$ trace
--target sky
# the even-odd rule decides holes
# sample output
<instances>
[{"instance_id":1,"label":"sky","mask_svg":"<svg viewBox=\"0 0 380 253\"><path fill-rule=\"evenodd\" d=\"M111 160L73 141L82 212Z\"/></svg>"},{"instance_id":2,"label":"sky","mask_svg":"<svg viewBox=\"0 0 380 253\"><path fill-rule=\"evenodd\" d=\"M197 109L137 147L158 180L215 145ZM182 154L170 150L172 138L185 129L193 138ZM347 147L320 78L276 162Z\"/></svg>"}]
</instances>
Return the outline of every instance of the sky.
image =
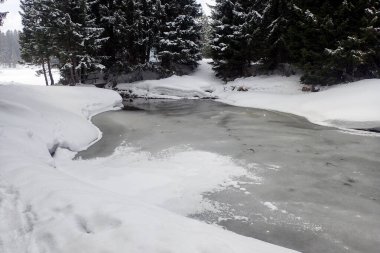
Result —
<instances>
[{"instance_id":1,"label":"sky","mask_svg":"<svg viewBox=\"0 0 380 253\"><path fill-rule=\"evenodd\" d=\"M5 20L4 19L4 24L1 28L0 27L1 31L12 30L16 29L17 30L21 30L22 28L21 22L21 18L19 14L20 8L19 9L20 1L18 0L7 0L2 4L0 4L0 8L1 12L9 12Z\"/></svg>"},{"instance_id":2,"label":"sky","mask_svg":"<svg viewBox=\"0 0 380 253\"><path fill-rule=\"evenodd\" d=\"M7 0L2 4L0 4L0 10L3 12L9 12L6 19L5 19L3 27L1 27L2 32L3 31L10 30L20 30L22 29L21 18L19 14L20 8L19 9L20 1L18 0ZM196 0L200 3L201 3L205 13L208 15L210 14L210 10L207 5L207 3L212 4L213 4L215 0Z\"/></svg>"}]
</instances>

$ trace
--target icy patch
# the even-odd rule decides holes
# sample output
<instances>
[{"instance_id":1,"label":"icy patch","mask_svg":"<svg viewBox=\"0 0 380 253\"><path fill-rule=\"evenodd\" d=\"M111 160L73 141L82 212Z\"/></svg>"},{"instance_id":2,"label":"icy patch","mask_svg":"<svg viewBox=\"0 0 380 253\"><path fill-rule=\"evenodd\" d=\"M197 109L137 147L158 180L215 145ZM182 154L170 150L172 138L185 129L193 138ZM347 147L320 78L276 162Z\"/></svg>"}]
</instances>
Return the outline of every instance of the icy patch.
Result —
<instances>
[{"instance_id":1,"label":"icy patch","mask_svg":"<svg viewBox=\"0 0 380 253\"><path fill-rule=\"evenodd\" d=\"M263 205L264 205L270 209L272 211L277 211L278 209L279 208L272 203L270 202L264 202Z\"/></svg>"},{"instance_id":2,"label":"icy patch","mask_svg":"<svg viewBox=\"0 0 380 253\"><path fill-rule=\"evenodd\" d=\"M202 193L219 190L223 188L238 183L233 179L247 174L244 168L235 164L231 158L208 152L192 150L186 150L173 148L166 150L155 156L148 152L142 152L135 148L126 145L116 149L113 155L108 157L89 160L74 160L60 159L63 154L57 153L56 158L57 165L61 171L88 184L96 186L111 192L135 198L147 203L159 206L183 215L195 213L214 209L202 198ZM240 186L239 190L246 190Z\"/></svg>"}]
</instances>

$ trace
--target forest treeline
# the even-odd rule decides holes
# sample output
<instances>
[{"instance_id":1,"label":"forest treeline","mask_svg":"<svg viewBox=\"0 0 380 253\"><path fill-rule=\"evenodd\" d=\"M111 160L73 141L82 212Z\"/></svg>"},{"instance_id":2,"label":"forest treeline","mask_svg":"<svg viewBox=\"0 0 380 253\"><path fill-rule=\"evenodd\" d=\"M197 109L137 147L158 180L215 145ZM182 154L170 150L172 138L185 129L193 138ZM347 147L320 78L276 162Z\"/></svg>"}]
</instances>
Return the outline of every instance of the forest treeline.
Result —
<instances>
[{"instance_id":1,"label":"forest treeline","mask_svg":"<svg viewBox=\"0 0 380 253\"><path fill-rule=\"evenodd\" d=\"M196 68L201 57L200 49L201 25L197 20L202 14L200 5L193 0L181 0L177 1L167 0L74 0L64 1L46 0L21 0L23 31L20 38L22 57L26 62L47 65L47 72L51 73L51 58L58 59L60 69L65 83L73 84L85 81L91 72L101 70L105 73L104 78L110 81L113 77L138 70L152 70L165 76L173 74L180 74L185 67L191 71Z\"/></svg>"},{"instance_id":2,"label":"forest treeline","mask_svg":"<svg viewBox=\"0 0 380 253\"><path fill-rule=\"evenodd\" d=\"M92 72L101 71L105 80L110 83L118 76L139 71L151 71L159 74L158 78L178 74L185 74L195 70L202 54L213 59L213 68L217 76L226 81L241 77L281 72L287 74L300 73L302 83L329 85L369 78L380 78L380 0L370 0L216 0L210 21L202 15L200 5L194 0L71 0L65 1L43 0L21 0L24 29L20 37L22 58L27 62L42 65L47 73L51 73L51 60L56 59L62 74L64 83L73 84L85 81Z\"/></svg>"},{"instance_id":3,"label":"forest treeline","mask_svg":"<svg viewBox=\"0 0 380 253\"><path fill-rule=\"evenodd\" d=\"M326 0L216 0L216 5L213 13L211 46L214 69L219 77L228 80L238 77L260 74L269 74L279 69L289 72L298 71L302 74L302 82L309 84L318 84L327 85L358 80L365 78L380 78L380 0L340 0L336 1Z\"/></svg>"}]
</instances>

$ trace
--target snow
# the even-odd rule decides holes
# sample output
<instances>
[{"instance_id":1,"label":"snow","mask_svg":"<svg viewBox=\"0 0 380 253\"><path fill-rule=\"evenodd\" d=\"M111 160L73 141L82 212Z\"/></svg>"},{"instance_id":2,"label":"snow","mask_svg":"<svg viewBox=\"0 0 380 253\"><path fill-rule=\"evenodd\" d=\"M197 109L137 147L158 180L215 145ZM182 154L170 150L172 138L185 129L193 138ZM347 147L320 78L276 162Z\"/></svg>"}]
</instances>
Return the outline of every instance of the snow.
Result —
<instances>
[{"instance_id":1,"label":"snow","mask_svg":"<svg viewBox=\"0 0 380 253\"><path fill-rule=\"evenodd\" d=\"M236 165L229 157L225 157L212 153L196 150L177 148L173 148L161 151L160 154L155 156L147 152L142 152L135 148L123 146L116 150L114 154L108 157L91 160L75 161L64 159L64 161L58 163L60 168L74 177L112 192L126 196L132 197L141 201L158 206L182 215L188 215L200 212L206 209L212 211L215 209L206 202L203 202L202 193L213 190L219 189L231 176L236 177L245 175L247 173L245 169ZM205 170L207 170L207 176L205 176ZM107 173L104 172L106 168Z\"/></svg>"},{"instance_id":2,"label":"snow","mask_svg":"<svg viewBox=\"0 0 380 253\"><path fill-rule=\"evenodd\" d=\"M264 202L263 204L267 207L272 211L277 211L278 209L279 208L272 203L270 202Z\"/></svg>"},{"instance_id":3,"label":"snow","mask_svg":"<svg viewBox=\"0 0 380 253\"><path fill-rule=\"evenodd\" d=\"M203 98L213 96L208 91L213 91L216 86L221 86L217 79L210 78L211 67L207 64L203 62L196 73L191 75L175 76L160 80L149 80L131 83L126 83L120 84L116 87L121 90L132 90L134 94L154 98L170 98L174 99L187 98Z\"/></svg>"},{"instance_id":4,"label":"snow","mask_svg":"<svg viewBox=\"0 0 380 253\"><path fill-rule=\"evenodd\" d=\"M251 107L285 112L305 117L310 121L317 124L344 127L376 127L380 126L380 100L378 95L380 92L380 80L376 79L364 80L353 83L332 87L317 93L283 94L266 92L264 93L254 91L245 93L236 92L220 94L220 98L223 102L237 106Z\"/></svg>"},{"instance_id":5,"label":"snow","mask_svg":"<svg viewBox=\"0 0 380 253\"><path fill-rule=\"evenodd\" d=\"M230 158L207 152L175 147L164 151L158 155L153 155L125 145L121 147L110 157L90 160L71 160L76 151L82 150L102 136L99 130L89 121L92 116L103 111L118 109L122 103L118 93L108 90L84 87L53 87L10 85L0 85L0 242L0 252L8 253L27 252L159 252L182 252L187 253L206 252L294 252L289 250L254 239L238 235L216 226L202 223L186 217L186 215L210 207L202 200L202 193L222 187L221 185L247 172Z\"/></svg>"},{"instance_id":6,"label":"snow","mask_svg":"<svg viewBox=\"0 0 380 253\"><path fill-rule=\"evenodd\" d=\"M198 3L202 5L203 10L204 14L207 14L205 15L210 16L211 14L211 7L210 9L209 4L210 6L214 6L215 4L215 0L197 0Z\"/></svg>"},{"instance_id":7,"label":"snow","mask_svg":"<svg viewBox=\"0 0 380 253\"><path fill-rule=\"evenodd\" d=\"M35 71L39 70L39 68L34 66L29 66L17 65L17 67L15 68L8 68L0 67L0 84L6 84L10 85L13 84L36 85L46 85L45 82L44 76L42 75L37 76ZM53 77L56 83L59 81L59 72L57 69L53 69Z\"/></svg>"},{"instance_id":8,"label":"snow","mask_svg":"<svg viewBox=\"0 0 380 253\"><path fill-rule=\"evenodd\" d=\"M203 60L195 73L188 76L174 76L163 80L145 81L132 84L119 84L118 89L130 89L138 95L156 98L203 98L212 97L217 98L221 102L236 106L248 107L285 112L304 117L316 124L349 128L371 128L380 126L380 80L376 79L366 80L324 88L320 93L306 93L301 91L303 85L299 82L300 76L260 76L245 78L240 78L225 84L215 77L208 60ZM239 91L240 88L247 91Z\"/></svg>"}]
</instances>

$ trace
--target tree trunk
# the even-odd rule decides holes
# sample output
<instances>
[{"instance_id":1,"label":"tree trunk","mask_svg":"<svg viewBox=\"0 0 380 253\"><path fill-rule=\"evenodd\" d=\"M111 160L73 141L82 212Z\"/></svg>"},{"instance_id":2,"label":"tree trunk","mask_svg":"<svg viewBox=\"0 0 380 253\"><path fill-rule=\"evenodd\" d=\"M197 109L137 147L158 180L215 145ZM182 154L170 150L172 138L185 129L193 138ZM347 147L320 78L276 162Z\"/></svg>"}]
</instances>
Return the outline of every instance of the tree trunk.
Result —
<instances>
[{"instance_id":1,"label":"tree trunk","mask_svg":"<svg viewBox=\"0 0 380 253\"><path fill-rule=\"evenodd\" d=\"M54 85L54 79L52 74L51 65L50 58L48 58L47 61L48 71L50 79L50 84L53 85Z\"/></svg>"},{"instance_id":2,"label":"tree trunk","mask_svg":"<svg viewBox=\"0 0 380 253\"><path fill-rule=\"evenodd\" d=\"M72 58L71 61L72 65L72 69L71 69L74 82L72 85L74 86L75 85L78 83L78 75L76 67L77 67L75 60L75 59Z\"/></svg>"},{"instance_id":3,"label":"tree trunk","mask_svg":"<svg viewBox=\"0 0 380 253\"><path fill-rule=\"evenodd\" d=\"M42 64L43 72L45 80L46 86L48 86L48 80L46 72L45 64L44 60L42 60Z\"/></svg>"},{"instance_id":4,"label":"tree trunk","mask_svg":"<svg viewBox=\"0 0 380 253\"><path fill-rule=\"evenodd\" d=\"M74 86L75 84L75 80L73 66L70 68L70 79L69 84L70 86Z\"/></svg>"},{"instance_id":5,"label":"tree trunk","mask_svg":"<svg viewBox=\"0 0 380 253\"><path fill-rule=\"evenodd\" d=\"M75 75L74 73L75 69L74 71L73 61L72 64L70 68L70 79L69 84L70 86L74 86L75 84Z\"/></svg>"},{"instance_id":6,"label":"tree trunk","mask_svg":"<svg viewBox=\"0 0 380 253\"><path fill-rule=\"evenodd\" d=\"M146 56L145 62L146 61L145 63L149 63L150 61L150 56L151 48L149 47L147 47Z\"/></svg>"}]
</instances>

